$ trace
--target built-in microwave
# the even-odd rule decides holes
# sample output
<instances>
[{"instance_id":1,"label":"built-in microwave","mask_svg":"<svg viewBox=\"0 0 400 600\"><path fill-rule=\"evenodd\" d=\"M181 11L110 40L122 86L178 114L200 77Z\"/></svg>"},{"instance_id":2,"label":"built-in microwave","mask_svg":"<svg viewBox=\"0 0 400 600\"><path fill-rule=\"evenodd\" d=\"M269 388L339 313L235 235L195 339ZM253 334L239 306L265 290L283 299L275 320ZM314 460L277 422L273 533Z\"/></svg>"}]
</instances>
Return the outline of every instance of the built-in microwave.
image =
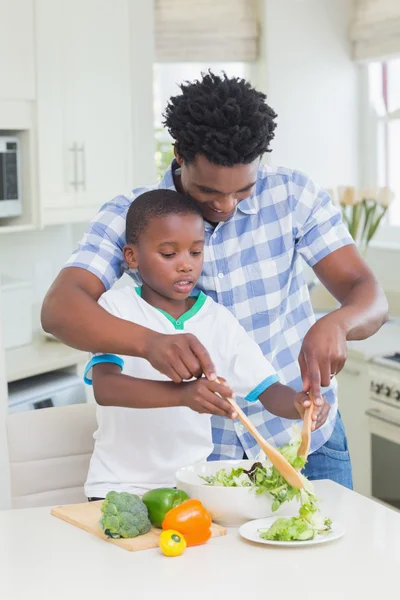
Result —
<instances>
[{"instance_id":1,"label":"built-in microwave","mask_svg":"<svg viewBox=\"0 0 400 600\"><path fill-rule=\"evenodd\" d=\"M19 216L22 211L21 188L19 140L15 137L11 137L0 135L0 218Z\"/></svg>"}]
</instances>

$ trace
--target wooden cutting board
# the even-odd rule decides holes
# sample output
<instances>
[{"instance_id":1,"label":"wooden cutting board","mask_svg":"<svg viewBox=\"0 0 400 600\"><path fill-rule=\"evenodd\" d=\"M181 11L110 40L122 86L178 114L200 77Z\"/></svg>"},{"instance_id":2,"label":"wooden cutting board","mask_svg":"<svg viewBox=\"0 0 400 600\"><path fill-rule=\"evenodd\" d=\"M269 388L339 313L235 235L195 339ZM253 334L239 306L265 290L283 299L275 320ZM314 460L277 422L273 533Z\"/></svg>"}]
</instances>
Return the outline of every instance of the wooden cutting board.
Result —
<instances>
[{"instance_id":1,"label":"wooden cutting board","mask_svg":"<svg viewBox=\"0 0 400 600\"><path fill-rule=\"evenodd\" d=\"M51 514L100 538L130 551L138 551L157 548L159 537L161 530L153 528L146 534L135 538L122 539L116 539L108 538L103 532L99 522L102 515L100 508L102 501L97 501L78 504L55 507L51 509ZM212 537L226 536L227 530L221 526L214 524L212 526Z\"/></svg>"}]
</instances>

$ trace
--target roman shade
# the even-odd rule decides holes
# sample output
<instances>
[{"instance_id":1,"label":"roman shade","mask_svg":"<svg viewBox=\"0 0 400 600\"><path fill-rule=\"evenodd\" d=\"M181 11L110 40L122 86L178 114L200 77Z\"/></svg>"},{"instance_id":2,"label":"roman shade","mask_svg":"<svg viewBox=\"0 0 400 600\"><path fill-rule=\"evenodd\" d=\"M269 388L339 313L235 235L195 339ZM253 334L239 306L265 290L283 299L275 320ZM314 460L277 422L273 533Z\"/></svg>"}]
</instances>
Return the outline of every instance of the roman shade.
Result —
<instances>
[{"instance_id":1,"label":"roman shade","mask_svg":"<svg viewBox=\"0 0 400 600\"><path fill-rule=\"evenodd\" d=\"M256 61L258 54L258 33L257 0L155 0L155 53L157 62L224 62L228 61L241 62Z\"/></svg>"},{"instance_id":2,"label":"roman shade","mask_svg":"<svg viewBox=\"0 0 400 600\"><path fill-rule=\"evenodd\" d=\"M383 60L400 54L400 0L357 0L355 6L355 16L350 30L350 34L353 45L353 52L355 60L364 61Z\"/></svg>"}]
</instances>

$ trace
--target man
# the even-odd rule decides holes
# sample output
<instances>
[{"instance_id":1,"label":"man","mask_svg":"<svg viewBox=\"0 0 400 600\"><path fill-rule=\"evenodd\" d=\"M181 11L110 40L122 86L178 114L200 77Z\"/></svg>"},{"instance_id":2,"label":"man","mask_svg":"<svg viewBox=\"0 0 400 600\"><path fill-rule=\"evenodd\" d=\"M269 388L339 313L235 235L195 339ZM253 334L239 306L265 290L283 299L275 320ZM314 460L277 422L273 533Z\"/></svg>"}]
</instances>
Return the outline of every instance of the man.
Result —
<instances>
[{"instance_id":1,"label":"man","mask_svg":"<svg viewBox=\"0 0 400 600\"><path fill-rule=\"evenodd\" d=\"M310 391L316 405L321 403L321 386L331 406L327 422L312 434L311 450L306 473L311 478L330 478L348 487L352 486L351 468L344 429L337 407L337 386L334 377L342 369L346 359L346 340L364 339L377 331L387 318L387 301L374 276L360 256L328 195L303 174L289 169L261 166L260 160L274 136L276 114L266 103L266 97L244 80L207 73L201 80L181 86L182 94L171 99L166 110L165 124L175 142L175 160L157 187L175 189L191 197L201 207L206 227L204 267L198 287L230 310L259 345L278 373L281 381L298 390ZM120 196L103 206L90 225L79 247L57 278L45 299L42 314L43 327L67 344L87 351L144 357L158 370L178 383L203 373L211 379L215 377L212 359L197 339L188 335L163 335L110 315L97 304L98 297L124 272L123 256L125 217L130 204L144 189L134 189L129 198ZM237 423L214 415L213 422L214 459L255 458L259 450L252 437ZM340 308L315 323L307 287L302 272L302 258L312 267L321 281L340 303ZM292 422L269 414L259 402L248 406L242 403L243 408L263 436L281 446L290 439ZM138 273L129 272L137 280Z\"/></svg>"}]
</instances>

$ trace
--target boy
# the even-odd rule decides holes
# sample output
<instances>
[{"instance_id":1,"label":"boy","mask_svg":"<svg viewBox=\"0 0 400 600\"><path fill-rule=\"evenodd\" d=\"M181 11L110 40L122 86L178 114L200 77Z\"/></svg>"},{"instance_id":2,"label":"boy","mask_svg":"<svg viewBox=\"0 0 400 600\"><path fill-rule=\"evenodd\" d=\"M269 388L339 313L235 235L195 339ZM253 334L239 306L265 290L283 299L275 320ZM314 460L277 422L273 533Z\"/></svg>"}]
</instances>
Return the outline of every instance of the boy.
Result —
<instances>
[{"instance_id":1,"label":"boy","mask_svg":"<svg viewBox=\"0 0 400 600\"><path fill-rule=\"evenodd\" d=\"M85 382L92 383L97 403L99 428L95 435L96 443L85 488L88 498L103 498L111 490L142 493L150 488L175 486L175 473L180 467L208 459L213 449L210 414L233 418L237 417L226 399L235 393L251 402L259 399L269 412L288 419L299 419L309 404L307 396L279 383L277 375L256 344L227 309L202 293L195 294L194 290L203 267L204 225L201 211L195 203L177 192L161 189L144 193L131 204L126 219L126 243L123 252L128 269L138 269L143 283L141 287L111 290L102 295L99 302L107 311L120 318L168 334L186 332L195 336L212 354L219 378L227 380L231 386L202 378L175 384L142 358L109 354L94 355L85 371ZM319 427L325 422L330 406L325 402L314 410L314 427Z\"/></svg>"}]
</instances>

